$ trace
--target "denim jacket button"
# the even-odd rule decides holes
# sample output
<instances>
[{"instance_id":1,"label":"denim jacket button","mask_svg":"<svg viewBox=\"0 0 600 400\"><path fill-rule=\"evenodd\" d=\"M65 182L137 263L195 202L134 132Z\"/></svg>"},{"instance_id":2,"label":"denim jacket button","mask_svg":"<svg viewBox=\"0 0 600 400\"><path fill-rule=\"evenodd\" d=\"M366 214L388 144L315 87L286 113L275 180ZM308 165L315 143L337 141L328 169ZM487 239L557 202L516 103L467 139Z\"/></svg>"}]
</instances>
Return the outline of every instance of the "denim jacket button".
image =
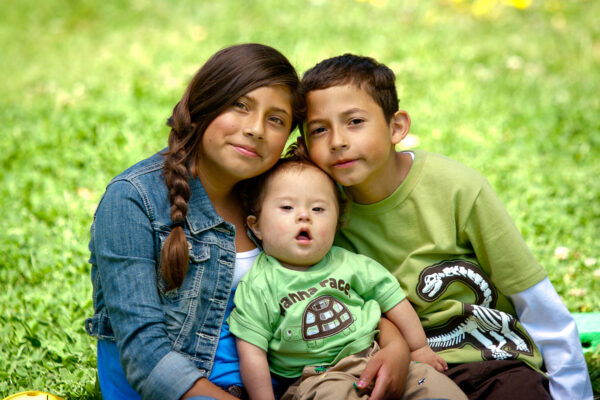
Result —
<instances>
[{"instance_id":1,"label":"denim jacket button","mask_svg":"<svg viewBox=\"0 0 600 400\"><path fill-rule=\"evenodd\" d=\"M188 246L188 250L190 250L191 252L192 248L192 244L189 242L187 242Z\"/></svg>"}]
</instances>

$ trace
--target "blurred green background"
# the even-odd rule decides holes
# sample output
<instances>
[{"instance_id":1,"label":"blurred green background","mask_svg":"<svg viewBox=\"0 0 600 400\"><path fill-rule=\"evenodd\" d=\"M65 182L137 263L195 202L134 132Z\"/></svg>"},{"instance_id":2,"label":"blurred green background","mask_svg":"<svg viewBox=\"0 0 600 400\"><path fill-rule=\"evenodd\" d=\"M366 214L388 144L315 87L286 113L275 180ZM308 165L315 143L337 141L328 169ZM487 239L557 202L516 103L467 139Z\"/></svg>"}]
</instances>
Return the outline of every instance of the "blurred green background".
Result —
<instances>
[{"instance_id":1,"label":"blurred green background","mask_svg":"<svg viewBox=\"0 0 600 400\"><path fill-rule=\"evenodd\" d=\"M600 244L597 239L600 220L600 2L592 0L433 0L429 1L355 0L170 1L152 0L8 0L0 15L0 282L0 398L27 389L45 390L72 399L94 399L95 343L84 332L83 319L92 314L87 243L94 210L109 180L128 166L166 146L167 131L165 122L193 73L214 52L233 43L261 42L282 50L301 73L322 59L347 52L373 56L396 71L401 108L411 113L412 130L404 145L446 154L478 170L488 177L571 312L600 312ZM597 353L587 356L596 393L600 391L600 364Z\"/></svg>"}]
</instances>

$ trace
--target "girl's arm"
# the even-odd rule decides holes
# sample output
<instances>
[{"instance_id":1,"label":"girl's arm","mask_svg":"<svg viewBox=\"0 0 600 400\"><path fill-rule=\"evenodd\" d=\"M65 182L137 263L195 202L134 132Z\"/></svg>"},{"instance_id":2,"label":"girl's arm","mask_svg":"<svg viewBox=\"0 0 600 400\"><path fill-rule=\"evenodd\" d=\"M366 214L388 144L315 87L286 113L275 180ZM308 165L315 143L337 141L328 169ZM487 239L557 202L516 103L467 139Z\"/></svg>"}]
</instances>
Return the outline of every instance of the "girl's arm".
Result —
<instances>
[{"instance_id":1,"label":"girl's arm","mask_svg":"<svg viewBox=\"0 0 600 400\"><path fill-rule=\"evenodd\" d=\"M97 278L102 284L103 295L125 374L131 386L146 399L156 399L174 400L181 398L205 373L199 370L191 360L182 354L172 350L172 343L167 334L164 310L157 288L158 281L155 254L155 238L152 224L145 211L146 205L136 188L128 182L118 180L109 186L98 207L92 229L90 246L98 272Z\"/></svg>"},{"instance_id":2,"label":"girl's arm","mask_svg":"<svg viewBox=\"0 0 600 400\"><path fill-rule=\"evenodd\" d=\"M535 285L519 293L509 296L513 302L520 322L525 328L541 352L550 381L550 394L557 399L593 399L590 379L575 322L552 285L549 279L545 278Z\"/></svg>"},{"instance_id":3,"label":"girl's arm","mask_svg":"<svg viewBox=\"0 0 600 400\"><path fill-rule=\"evenodd\" d=\"M264 350L250 343L238 338L236 342L240 360L240 370L244 386L251 400L273 400L275 399L271 381L271 377L266 353Z\"/></svg>"},{"instance_id":4,"label":"girl's arm","mask_svg":"<svg viewBox=\"0 0 600 400\"><path fill-rule=\"evenodd\" d=\"M410 360L410 352L404 339L394 324L385 318L381 318L378 328L380 332L378 341L381 348L369 361L359 379L357 386L361 389L367 387L374 378L375 380L375 385L369 399L372 400L379 400L387 398L401 398L406 382Z\"/></svg>"},{"instance_id":5,"label":"girl's arm","mask_svg":"<svg viewBox=\"0 0 600 400\"><path fill-rule=\"evenodd\" d=\"M411 358L416 361L425 362L429 364L441 372L448 369L446 361L438 355L429 347L426 336L418 316L409 301L406 298L384 314L386 315L400 331L407 343L411 353Z\"/></svg>"},{"instance_id":6,"label":"girl's arm","mask_svg":"<svg viewBox=\"0 0 600 400\"><path fill-rule=\"evenodd\" d=\"M195 382L193 386L181 397L181 400L196 396L206 396L217 399L222 400L238 400L237 398L228 393L205 378L201 378Z\"/></svg>"}]
</instances>

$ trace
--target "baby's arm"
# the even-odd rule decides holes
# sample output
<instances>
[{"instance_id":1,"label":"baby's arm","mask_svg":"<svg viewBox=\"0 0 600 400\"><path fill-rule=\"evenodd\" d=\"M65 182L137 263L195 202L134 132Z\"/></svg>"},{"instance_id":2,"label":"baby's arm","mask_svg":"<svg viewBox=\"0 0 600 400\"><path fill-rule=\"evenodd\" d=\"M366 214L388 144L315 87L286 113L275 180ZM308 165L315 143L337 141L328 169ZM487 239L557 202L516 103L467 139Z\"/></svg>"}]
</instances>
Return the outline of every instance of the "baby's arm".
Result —
<instances>
[{"instance_id":1,"label":"baby's arm","mask_svg":"<svg viewBox=\"0 0 600 400\"><path fill-rule=\"evenodd\" d=\"M244 386L251 400L275 400L271 380L270 372L266 352L262 349L250 343L238 338L236 342L240 360L240 370Z\"/></svg>"},{"instance_id":2,"label":"baby's arm","mask_svg":"<svg viewBox=\"0 0 600 400\"><path fill-rule=\"evenodd\" d=\"M428 363L438 371L442 372L448 369L446 361L432 350L428 344L427 339L419 318L409 301L406 298L384 314L398 327L398 328L408 344L411 354L411 360Z\"/></svg>"}]
</instances>

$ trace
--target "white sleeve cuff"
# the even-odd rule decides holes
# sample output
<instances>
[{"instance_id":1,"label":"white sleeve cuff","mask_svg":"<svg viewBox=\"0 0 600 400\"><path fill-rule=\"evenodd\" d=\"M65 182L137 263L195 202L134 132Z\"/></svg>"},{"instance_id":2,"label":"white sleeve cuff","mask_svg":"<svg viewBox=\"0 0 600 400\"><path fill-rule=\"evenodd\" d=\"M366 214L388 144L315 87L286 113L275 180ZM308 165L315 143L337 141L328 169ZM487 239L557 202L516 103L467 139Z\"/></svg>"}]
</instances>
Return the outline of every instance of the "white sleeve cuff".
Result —
<instances>
[{"instance_id":1,"label":"white sleeve cuff","mask_svg":"<svg viewBox=\"0 0 600 400\"><path fill-rule=\"evenodd\" d=\"M553 399L565 399L569 400L580 399L593 399L591 383L575 322L547 277L535 285L519 293L509 296L513 303L519 319L541 352L550 381L550 393Z\"/></svg>"}]
</instances>

